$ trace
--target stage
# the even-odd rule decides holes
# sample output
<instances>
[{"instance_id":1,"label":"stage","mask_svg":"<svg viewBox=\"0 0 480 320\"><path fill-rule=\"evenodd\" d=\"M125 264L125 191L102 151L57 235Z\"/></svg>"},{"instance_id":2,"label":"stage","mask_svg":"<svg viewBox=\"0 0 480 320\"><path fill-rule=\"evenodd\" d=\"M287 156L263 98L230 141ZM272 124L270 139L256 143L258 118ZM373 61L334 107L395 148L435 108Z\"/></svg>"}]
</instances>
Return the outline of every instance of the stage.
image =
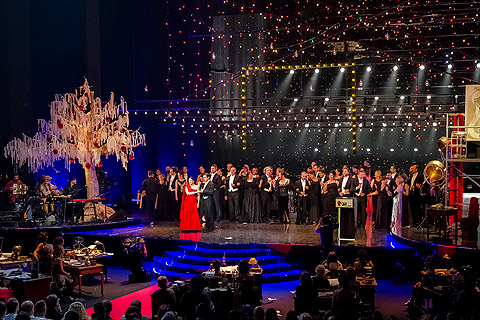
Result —
<instances>
[{"instance_id":1,"label":"stage","mask_svg":"<svg viewBox=\"0 0 480 320\"><path fill-rule=\"evenodd\" d=\"M190 240L214 244L240 244L265 243L307 245L320 245L320 235L314 232L315 224L303 225L274 223L270 224L266 223L254 224L239 224L224 222L216 223L215 231L211 232L179 232L179 222L160 222L153 227L145 225L137 225L120 228L99 230L87 233L105 236L114 236L118 237L137 236L143 236L149 239L178 240ZM366 229L358 228L356 231L356 240L353 242L342 242L340 246L375 247L388 247L387 235L391 232L386 229L374 229L368 223Z\"/></svg>"}]
</instances>

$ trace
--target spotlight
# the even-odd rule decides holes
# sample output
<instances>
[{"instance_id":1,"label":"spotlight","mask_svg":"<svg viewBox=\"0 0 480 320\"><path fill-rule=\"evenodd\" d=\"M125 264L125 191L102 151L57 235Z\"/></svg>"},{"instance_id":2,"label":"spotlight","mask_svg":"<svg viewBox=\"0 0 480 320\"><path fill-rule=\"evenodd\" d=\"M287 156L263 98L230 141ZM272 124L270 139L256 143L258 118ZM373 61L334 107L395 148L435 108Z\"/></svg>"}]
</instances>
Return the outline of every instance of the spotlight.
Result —
<instances>
[{"instance_id":1,"label":"spotlight","mask_svg":"<svg viewBox=\"0 0 480 320\"><path fill-rule=\"evenodd\" d=\"M294 74L295 72L295 70L291 69L290 72L290 74Z\"/></svg>"},{"instance_id":2,"label":"spotlight","mask_svg":"<svg viewBox=\"0 0 480 320\"><path fill-rule=\"evenodd\" d=\"M430 100L432 98L431 95L427 95L427 99Z\"/></svg>"},{"instance_id":3,"label":"spotlight","mask_svg":"<svg viewBox=\"0 0 480 320\"><path fill-rule=\"evenodd\" d=\"M437 123L435 122L433 122L433 126L437 126Z\"/></svg>"},{"instance_id":4,"label":"spotlight","mask_svg":"<svg viewBox=\"0 0 480 320\"><path fill-rule=\"evenodd\" d=\"M349 150L346 148L344 148L344 152L347 152Z\"/></svg>"},{"instance_id":5,"label":"spotlight","mask_svg":"<svg viewBox=\"0 0 480 320\"><path fill-rule=\"evenodd\" d=\"M392 149L390 149L391 152L395 152L394 151L393 147Z\"/></svg>"},{"instance_id":6,"label":"spotlight","mask_svg":"<svg viewBox=\"0 0 480 320\"><path fill-rule=\"evenodd\" d=\"M319 74L318 73L321 71L319 69L315 69L315 73Z\"/></svg>"},{"instance_id":7,"label":"spotlight","mask_svg":"<svg viewBox=\"0 0 480 320\"><path fill-rule=\"evenodd\" d=\"M298 102L298 98L294 98L294 101L297 102Z\"/></svg>"},{"instance_id":8,"label":"spotlight","mask_svg":"<svg viewBox=\"0 0 480 320\"><path fill-rule=\"evenodd\" d=\"M340 72L343 72L341 73L345 72L345 68L343 66L340 70Z\"/></svg>"},{"instance_id":9,"label":"spotlight","mask_svg":"<svg viewBox=\"0 0 480 320\"><path fill-rule=\"evenodd\" d=\"M325 100L327 102L330 100L329 97L326 97Z\"/></svg>"},{"instance_id":10,"label":"spotlight","mask_svg":"<svg viewBox=\"0 0 480 320\"><path fill-rule=\"evenodd\" d=\"M370 148L367 148L366 151L369 152L370 152Z\"/></svg>"},{"instance_id":11,"label":"spotlight","mask_svg":"<svg viewBox=\"0 0 480 320\"><path fill-rule=\"evenodd\" d=\"M388 125L386 123L382 123L382 126L385 127Z\"/></svg>"},{"instance_id":12,"label":"spotlight","mask_svg":"<svg viewBox=\"0 0 480 320\"><path fill-rule=\"evenodd\" d=\"M418 148L416 148L412 149L416 152L418 151Z\"/></svg>"},{"instance_id":13,"label":"spotlight","mask_svg":"<svg viewBox=\"0 0 480 320\"><path fill-rule=\"evenodd\" d=\"M450 69L452 69L454 67L450 64L448 64L447 68Z\"/></svg>"},{"instance_id":14,"label":"spotlight","mask_svg":"<svg viewBox=\"0 0 480 320\"><path fill-rule=\"evenodd\" d=\"M333 126L338 127L338 123L334 123L336 124Z\"/></svg>"},{"instance_id":15,"label":"spotlight","mask_svg":"<svg viewBox=\"0 0 480 320\"><path fill-rule=\"evenodd\" d=\"M369 72L373 71L371 70L373 69L369 66L370 67L367 67L366 71Z\"/></svg>"},{"instance_id":16,"label":"spotlight","mask_svg":"<svg viewBox=\"0 0 480 320\"><path fill-rule=\"evenodd\" d=\"M405 96L400 96L400 99L403 100L405 99Z\"/></svg>"},{"instance_id":17,"label":"spotlight","mask_svg":"<svg viewBox=\"0 0 480 320\"><path fill-rule=\"evenodd\" d=\"M317 152L318 152L318 148L315 148L314 151Z\"/></svg>"},{"instance_id":18,"label":"spotlight","mask_svg":"<svg viewBox=\"0 0 480 320\"><path fill-rule=\"evenodd\" d=\"M394 71L397 71L399 67L395 65L393 68Z\"/></svg>"},{"instance_id":19,"label":"spotlight","mask_svg":"<svg viewBox=\"0 0 480 320\"><path fill-rule=\"evenodd\" d=\"M420 67L418 67L422 70L425 70L425 66L424 65L420 65Z\"/></svg>"},{"instance_id":20,"label":"spotlight","mask_svg":"<svg viewBox=\"0 0 480 320\"><path fill-rule=\"evenodd\" d=\"M308 129L309 126L308 122L307 124L306 122L305 127L307 127Z\"/></svg>"},{"instance_id":21,"label":"spotlight","mask_svg":"<svg viewBox=\"0 0 480 320\"><path fill-rule=\"evenodd\" d=\"M476 68L480 69L480 62L476 64Z\"/></svg>"},{"instance_id":22,"label":"spotlight","mask_svg":"<svg viewBox=\"0 0 480 320\"><path fill-rule=\"evenodd\" d=\"M412 127L412 123L408 123L408 127Z\"/></svg>"}]
</instances>

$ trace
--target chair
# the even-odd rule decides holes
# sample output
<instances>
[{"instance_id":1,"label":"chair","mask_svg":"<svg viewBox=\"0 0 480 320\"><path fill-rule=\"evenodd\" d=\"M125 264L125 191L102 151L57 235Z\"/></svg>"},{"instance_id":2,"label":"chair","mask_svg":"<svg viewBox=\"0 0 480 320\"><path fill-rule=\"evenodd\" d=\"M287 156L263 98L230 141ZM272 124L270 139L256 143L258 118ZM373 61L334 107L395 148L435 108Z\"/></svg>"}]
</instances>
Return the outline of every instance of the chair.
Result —
<instances>
[{"instance_id":1,"label":"chair","mask_svg":"<svg viewBox=\"0 0 480 320\"><path fill-rule=\"evenodd\" d=\"M0 301L2 301L2 299L5 303L9 300L8 299L14 296L13 290L4 287L0 287Z\"/></svg>"},{"instance_id":2,"label":"chair","mask_svg":"<svg viewBox=\"0 0 480 320\"><path fill-rule=\"evenodd\" d=\"M477 230L479 223L479 207L478 198L472 197L470 200L468 216L469 217L460 219L460 228L462 232L462 238L473 239L477 238Z\"/></svg>"}]
</instances>

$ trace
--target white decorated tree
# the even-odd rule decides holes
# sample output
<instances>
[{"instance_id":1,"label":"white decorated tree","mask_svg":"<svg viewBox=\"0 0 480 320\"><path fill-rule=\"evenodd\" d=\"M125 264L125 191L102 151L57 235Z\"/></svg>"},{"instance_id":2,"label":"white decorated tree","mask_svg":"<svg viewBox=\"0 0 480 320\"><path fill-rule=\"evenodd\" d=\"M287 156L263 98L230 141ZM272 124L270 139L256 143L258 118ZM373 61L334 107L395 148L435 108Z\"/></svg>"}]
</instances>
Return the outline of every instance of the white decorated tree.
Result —
<instances>
[{"instance_id":1,"label":"white decorated tree","mask_svg":"<svg viewBox=\"0 0 480 320\"><path fill-rule=\"evenodd\" d=\"M126 170L128 161L134 159L133 148L140 145L145 145L145 135L136 130L129 130L129 115L126 102L121 96L119 105L114 102L114 93L110 94L110 99L106 104L102 104L100 97L95 97L86 79L84 83L75 93L68 93L64 95L56 95L54 100L50 105L50 120L38 119L39 130L32 138L24 134L22 139L16 138L9 142L4 149L5 157L11 156L13 164L20 166L25 165L32 173L48 167L53 167L55 162L63 159L65 168L69 170L72 163L78 162L83 165L85 173L88 198L94 198L99 196L99 187L95 167L101 164L101 156L115 155Z\"/></svg>"}]
</instances>

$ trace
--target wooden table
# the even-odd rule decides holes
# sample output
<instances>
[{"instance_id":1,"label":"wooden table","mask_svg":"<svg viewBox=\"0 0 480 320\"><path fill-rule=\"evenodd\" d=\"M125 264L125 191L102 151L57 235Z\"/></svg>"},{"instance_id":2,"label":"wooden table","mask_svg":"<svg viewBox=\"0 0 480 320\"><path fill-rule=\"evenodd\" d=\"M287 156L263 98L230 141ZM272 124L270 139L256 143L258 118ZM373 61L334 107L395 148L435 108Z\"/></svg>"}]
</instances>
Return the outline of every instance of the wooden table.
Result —
<instances>
[{"instance_id":1,"label":"wooden table","mask_svg":"<svg viewBox=\"0 0 480 320\"><path fill-rule=\"evenodd\" d=\"M73 266L66 264L64 264L64 268L66 272L69 272L72 276L72 277L78 281L79 289L79 294L81 297L82 291L82 280L83 276L87 275L96 274L100 274L101 276L101 294L103 297L104 293L104 279L103 266L102 264L98 264L90 266Z\"/></svg>"},{"instance_id":2,"label":"wooden table","mask_svg":"<svg viewBox=\"0 0 480 320\"><path fill-rule=\"evenodd\" d=\"M454 230L454 242L456 246L457 244L458 230L457 226L458 218L458 209L451 207L435 208L429 207L431 208L427 208L427 219L426 223L427 227L427 241L429 240L430 230L429 222L431 217L438 220L443 217L442 226L439 230L440 232L440 236L442 236L442 228L443 230L443 237L447 237L447 225L448 217L453 216L455 217Z\"/></svg>"},{"instance_id":3,"label":"wooden table","mask_svg":"<svg viewBox=\"0 0 480 320\"><path fill-rule=\"evenodd\" d=\"M41 275L37 278L33 278L27 273L28 276L24 277L8 276L2 276L1 279L4 280L13 291L15 297L21 302L26 300L37 301L43 299L50 294L50 285L52 280L50 276Z\"/></svg>"},{"instance_id":4,"label":"wooden table","mask_svg":"<svg viewBox=\"0 0 480 320\"><path fill-rule=\"evenodd\" d=\"M15 268L17 268L19 264L23 264L26 263L28 264L32 262L32 259L25 256L20 256L18 260L2 259L0 261L0 270L5 270ZM7 253L3 253L3 254L2 258L6 258L4 257L10 258L11 254Z\"/></svg>"}]
</instances>

